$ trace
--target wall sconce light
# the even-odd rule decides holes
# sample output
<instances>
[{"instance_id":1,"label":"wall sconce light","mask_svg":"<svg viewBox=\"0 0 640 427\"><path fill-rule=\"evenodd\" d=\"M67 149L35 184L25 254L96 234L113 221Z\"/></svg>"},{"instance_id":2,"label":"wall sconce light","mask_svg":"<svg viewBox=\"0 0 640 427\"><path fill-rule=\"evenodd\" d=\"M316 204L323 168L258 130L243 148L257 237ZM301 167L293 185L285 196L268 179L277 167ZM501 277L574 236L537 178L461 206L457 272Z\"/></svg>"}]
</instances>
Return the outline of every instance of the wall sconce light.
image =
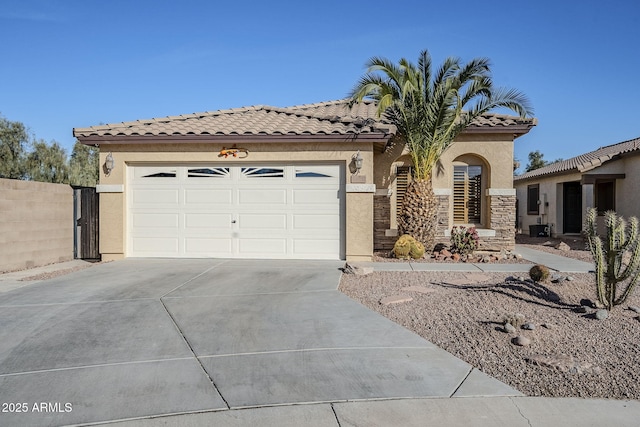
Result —
<instances>
[{"instance_id":1,"label":"wall sconce light","mask_svg":"<svg viewBox=\"0 0 640 427\"><path fill-rule=\"evenodd\" d=\"M356 171L355 173L358 174L362 168L363 164L363 159L361 155L360 150L358 150L356 154L353 157L353 159Z\"/></svg>"},{"instance_id":2,"label":"wall sconce light","mask_svg":"<svg viewBox=\"0 0 640 427\"><path fill-rule=\"evenodd\" d=\"M115 166L114 159L111 152L105 157L104 169L105 173L107 176L111 173Z\"/></svg>"}]
</instances>

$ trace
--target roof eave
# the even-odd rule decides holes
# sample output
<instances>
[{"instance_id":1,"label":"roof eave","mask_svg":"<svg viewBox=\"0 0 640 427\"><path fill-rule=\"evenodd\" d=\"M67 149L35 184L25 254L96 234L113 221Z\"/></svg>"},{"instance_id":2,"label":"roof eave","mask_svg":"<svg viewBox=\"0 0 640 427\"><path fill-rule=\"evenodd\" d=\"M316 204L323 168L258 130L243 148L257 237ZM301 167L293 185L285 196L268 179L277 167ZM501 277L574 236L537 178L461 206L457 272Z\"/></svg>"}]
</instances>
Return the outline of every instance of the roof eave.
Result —
<instances>
[{"instance_id":1,"label":"roof eave","mask_svg":"<svg viewBox=\"0 0 640 427\"><path fill-rule=\"evenodd\" d=\"M307 135L158 135L134 135L128 136L124 135L90 136L76 136L79 142L86 145L92 145L141 144L152 144L156 143L160 144L179 143L217 143L221 142L240 143L269 143L288 142L286 143L299 142L305 143L312 142L343 142L347 141L378 142L386 142L391 138L391 134L370 133L372 134L347 134Z\"/></svg>"},{"instance_id":2,"label":"roof eave","mask_svg":"<svg viewBox=\"0 0 640 427\"><path fill-rule=\"evenodd\" d=\"M520 125L498 126L471 126L465 129L462 133L496 134L512 134L517 137L527 134L531 130L535 124L529 124L525 125Z\"/></svg>"}]
</instances>

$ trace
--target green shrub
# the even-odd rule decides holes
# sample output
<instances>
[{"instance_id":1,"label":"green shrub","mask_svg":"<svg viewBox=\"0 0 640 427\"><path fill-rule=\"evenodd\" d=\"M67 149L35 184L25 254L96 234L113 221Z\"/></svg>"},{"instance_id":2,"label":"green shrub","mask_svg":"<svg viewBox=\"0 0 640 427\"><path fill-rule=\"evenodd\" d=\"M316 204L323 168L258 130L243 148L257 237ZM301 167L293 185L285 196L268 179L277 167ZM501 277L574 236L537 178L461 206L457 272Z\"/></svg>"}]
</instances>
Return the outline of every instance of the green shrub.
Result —
<instances>
[{"instance_id":1,"label":"green shrub","mask_svg":"<svg viewBox=\"0 0 640 427\"><path fill-rule=\"evenodd\" d=\"M538 264L532 267L529 272L529 275L532 280L536 282L546 282L549 278L550 274L549 270L546 266Z\"/></svg>"},{"instance_id":2,"label":"green shrub","mask_svg":"<svg viewBox=\"0 0 640 427\"><path fill-rule=\"evenodd\" d=\"M450 240L451 244L451 252L460 254L461 255L469 255L478 249L479 241L479 237L475 227L454 226L451 231L451 236Z\"/></svg>"}]
</instances>

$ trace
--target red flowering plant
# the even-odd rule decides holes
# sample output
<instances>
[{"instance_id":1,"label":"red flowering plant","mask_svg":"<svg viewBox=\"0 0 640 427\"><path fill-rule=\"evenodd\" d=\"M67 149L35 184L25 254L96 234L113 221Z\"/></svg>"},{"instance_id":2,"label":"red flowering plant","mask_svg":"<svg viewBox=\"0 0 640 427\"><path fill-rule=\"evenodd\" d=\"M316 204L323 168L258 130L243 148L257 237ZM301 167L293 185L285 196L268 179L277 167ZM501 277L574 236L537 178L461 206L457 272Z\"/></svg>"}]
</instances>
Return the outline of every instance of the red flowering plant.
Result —
<instances>
[{"instance_id":1,"label":"red flowering plant","mask_svg":"<svg viewBox=\"0 0 640 427\"><path fill-rule=\"evenodd\" d=\"M476 227L454 226L451 231L451 236L450 240L451 244L451 252L460 254L461 255L467 255L471 254L478 249L479 243L479 238Z\"/></svg>"}]
</instances>

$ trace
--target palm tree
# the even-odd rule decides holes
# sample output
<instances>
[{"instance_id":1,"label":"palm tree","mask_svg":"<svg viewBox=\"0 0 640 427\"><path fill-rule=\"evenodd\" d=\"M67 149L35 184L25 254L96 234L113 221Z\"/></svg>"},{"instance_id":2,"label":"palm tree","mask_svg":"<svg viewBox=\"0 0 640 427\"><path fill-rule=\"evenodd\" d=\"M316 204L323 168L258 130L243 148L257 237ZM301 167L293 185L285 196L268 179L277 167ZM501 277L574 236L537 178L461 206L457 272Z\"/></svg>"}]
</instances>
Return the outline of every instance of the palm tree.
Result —
<instances>
[{"instance_id":1,"label":"palm tree","mask_svg":"<svg viewBox=\"0 0 640 427\"><path fill-rule=\"evenodd\" d=\"M489 60L485 58L476 58L463 65L458 57L448 57L434 74L430 54L425 50L420 53L417 66L406 59L401 59L397 65L384 58L374 57L368 61L366 74L361 78L350 93L351 105L362 101L365 97L377 101L377 115L383 116L397 127L398 135L402 137L410 152L413 164L413 179L406 191L403 203L403 212L398 221L400 234L409 234L424 244L429 249L434 247L437 218L437 199L433 191L431 179L432 170L441 155L453 142L457 136L482 114L499 107L505 107L515 112L523 118L533 113L526 96L514 89L495 88L492 81Z\"/></svg>"}]
</instances>

